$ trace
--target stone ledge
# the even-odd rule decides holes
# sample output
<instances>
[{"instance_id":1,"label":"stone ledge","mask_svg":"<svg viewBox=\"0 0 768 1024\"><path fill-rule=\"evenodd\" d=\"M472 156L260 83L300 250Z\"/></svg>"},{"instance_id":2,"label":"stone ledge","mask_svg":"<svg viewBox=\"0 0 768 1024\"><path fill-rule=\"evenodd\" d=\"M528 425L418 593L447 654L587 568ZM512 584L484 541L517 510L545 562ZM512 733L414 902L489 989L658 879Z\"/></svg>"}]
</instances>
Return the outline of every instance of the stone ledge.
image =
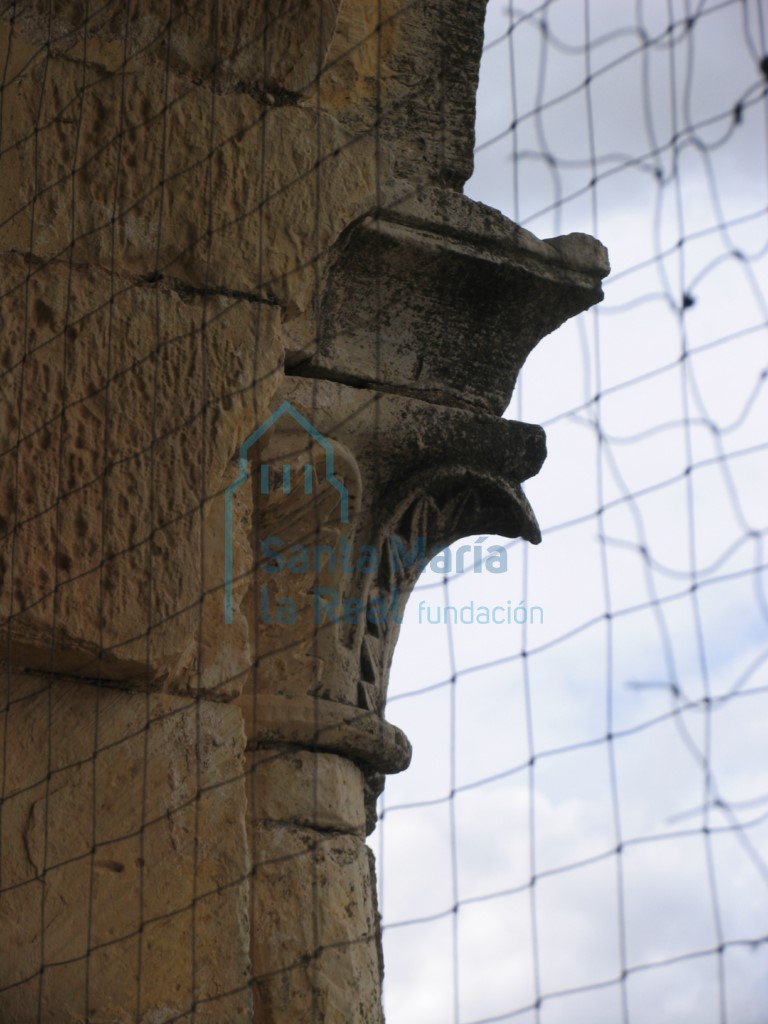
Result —
<instances>
[{"instance_id":1,"label":"stone ledge","mask_svg":"<svg viewBox=\"0 0 768 1024\"><path fill-rule=\"evenodd\" d=\"M264 744L282 743L339 754L367 768L392 774L405 770L410 763L412 751L410 743L401 730L372 712L329 700L271 695L255 695L255 708L252 714L252 733L247 746L248 751L258 750Z\"/></svg>"}]
</instances>

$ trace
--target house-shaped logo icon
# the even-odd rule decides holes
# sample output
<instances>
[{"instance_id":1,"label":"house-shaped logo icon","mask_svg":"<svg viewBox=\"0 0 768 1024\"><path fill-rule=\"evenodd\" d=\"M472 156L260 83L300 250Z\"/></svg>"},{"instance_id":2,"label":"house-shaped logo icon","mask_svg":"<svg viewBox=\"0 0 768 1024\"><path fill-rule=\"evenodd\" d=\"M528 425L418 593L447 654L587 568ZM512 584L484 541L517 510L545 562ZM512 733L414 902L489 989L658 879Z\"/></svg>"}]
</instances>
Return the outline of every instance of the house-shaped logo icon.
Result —
<instances>
[{"instance_id":1,"label":"house-shaped logo icon","mask_svg":"<svg viewBox=\"0 0 768 1024\"><path fill-rule=\"evenodd\" d=\"M225 490L225 565L224 570L225 622L229 624L233 621L233 505L235 492L248 478L248 451L282 418L289 415L325 453L325 478L340 495L340 521L346 524L349 520L349 497L347 489L334 472L334 447L289 401L284 401L266 421L241 444L239 458L239 476ZM297 475L289 462L281 466L277 476L282 494L290 493ZM262 494L268 494L275 476L273 467L263 463L259 468L259 489ZM308 462L302 468L302 488L305 495L313 491L313 466Z\"/></svg>"}]
</instances>

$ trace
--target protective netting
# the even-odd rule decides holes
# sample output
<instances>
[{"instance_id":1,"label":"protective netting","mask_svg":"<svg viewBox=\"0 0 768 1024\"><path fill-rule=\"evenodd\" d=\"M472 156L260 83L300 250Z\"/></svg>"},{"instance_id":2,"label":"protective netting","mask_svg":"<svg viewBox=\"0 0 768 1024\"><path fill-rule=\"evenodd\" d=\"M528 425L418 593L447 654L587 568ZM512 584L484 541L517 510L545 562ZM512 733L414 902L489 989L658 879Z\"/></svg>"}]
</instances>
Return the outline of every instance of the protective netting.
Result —
<instances>
[{"instance_id":1,"label":"protective netting","mask_svg":"<svg viewBox=\"0 0 768 1024\"><path fill-rule=\"evenodd\" d=\"M543 471L525 486L542 526L542 546L507 544L508 570L503 576L480 566L495 538L470 539L462 573L433 571L425 574L411 599L393 670L388 712L415 742L410 772L387 782L377 837L385 948L385 1004L390 1022L720 1022L760 1022L768 1015L768 839L766 518L768 469L766 379L767 184L766 11L759 2L588 2L492 3L489 9L478 99L475 173L466 191L542 236L587 230L607 245L612 265L604 303L543 341L527 362L507 415L546 426L549 452Z\"/></svg>"},{"instance_id":2,"label":"protective netting","mask_svg":"<svg viewBox=\"0 0 768 1024\"><path fill-rule=\"evenodd\" d=\"M385 505L398 458L468 436L488 409L447 358L445 379L411 388L454 325L430 304L445 237L483 234L451 192L467 175L476 2L88 2L14 0L0 9L0 660L2 664L0 822L0 1018L1 1024L378 1021L378 928L365 835L382 770L399 770L405 744L379 724L388 660L386 615L361 638L322 607L316 629L305 629L320 578L360 600L342 572L299 566L281 591L260 544L277 534L282 546L335 542L363 507L374 543L386 550L365 484ZM547 427L549 454L542 473L525 487L545 533L540 548L478 535L427 569L409 603L386 711L414 740L414 767L388 781L375 834L390 1022L499 1021L764 1021L766 1010L768 802L765 565L766 89L768 42L759 0L704 4L556 0L532 7L490 2L481 75L475 173L465 190L541 237L587 231L607 244L613 264L603 305L547 338L528 360L507 416ZM467 378L495 382L465 330ZM468 308L478 280L445 261ZM408 435L417 401L435 406L422 435Z\"/></svg>"}]
</instances>

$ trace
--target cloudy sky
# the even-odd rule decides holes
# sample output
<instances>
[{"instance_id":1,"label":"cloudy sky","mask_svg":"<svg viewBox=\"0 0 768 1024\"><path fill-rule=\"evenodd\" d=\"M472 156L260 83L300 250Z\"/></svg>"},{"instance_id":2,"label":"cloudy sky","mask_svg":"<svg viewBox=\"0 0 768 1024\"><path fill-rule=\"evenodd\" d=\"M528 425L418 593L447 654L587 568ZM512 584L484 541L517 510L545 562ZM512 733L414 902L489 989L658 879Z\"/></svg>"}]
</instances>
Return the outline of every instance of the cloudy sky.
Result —
<instances>
[{"instance_id":1,"label":"cloudy sky","mask_svg":"<svg viewBox=\"0 0 768 1024\"><path fill-rule=\"evenodd\" d=\"M379 827L370 840L378 857L385 942L387 1024L504 1021L585 1024L765 1023L768 1013L768 604L765 570L768 517L767 168L768 116L760 60L768 51L765 16L757 2L565 0L542 4L490 0L478 104L476 169L466 191L545 238L578 230L595 234L608 246L613 270L602 306L546 338L529 359L507 415L546 426L550 454L540 475L525 486L545 535L537 549L507 542L508 573L425 574L407 612L392 674L388 717L409 732L416 753L408 773L388 780ZM420 601L437 617L440 605L541 606L544 621L526 625L428 624Z\"/></svg>"}]
</instances>

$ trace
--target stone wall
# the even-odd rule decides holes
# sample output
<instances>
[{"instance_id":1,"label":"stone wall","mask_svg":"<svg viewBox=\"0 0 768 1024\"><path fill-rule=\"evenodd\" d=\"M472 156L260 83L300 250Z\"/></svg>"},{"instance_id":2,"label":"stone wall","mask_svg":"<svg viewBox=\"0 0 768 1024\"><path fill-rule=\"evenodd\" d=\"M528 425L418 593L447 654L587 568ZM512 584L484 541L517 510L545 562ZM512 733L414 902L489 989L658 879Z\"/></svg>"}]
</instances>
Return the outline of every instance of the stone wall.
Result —
<instances>
[{"instance_id":1,"label":"stone wall","mask_svg":"<svg viewBox=\"0 0 768 1024\"><path fill-rule=\"evenodd\" d=\"M542 241L460 193L472 165L474 98L483 34L484 0L218 0L128 0L15 0L0 20L0 656L2 671L0 855L0 1020L3 1024L207 1021L223 1024L373 1024L382 1020L380 943L372 856L365 844L385 774L408 766L409 741L383 718L387 679L401 611L420 565L396 557L397 542L431 551L474 531L539 540L538 526L519 485L539 469L545 453L542 429L501 419L523 360L542 336L599 299L608 261L600 244L583 235ZM270 536L295 549L324 547L324 559L276 572L262 545ZM346 548L369 558L350 572L326 553Z\"/></svg>"}]
</instances>

